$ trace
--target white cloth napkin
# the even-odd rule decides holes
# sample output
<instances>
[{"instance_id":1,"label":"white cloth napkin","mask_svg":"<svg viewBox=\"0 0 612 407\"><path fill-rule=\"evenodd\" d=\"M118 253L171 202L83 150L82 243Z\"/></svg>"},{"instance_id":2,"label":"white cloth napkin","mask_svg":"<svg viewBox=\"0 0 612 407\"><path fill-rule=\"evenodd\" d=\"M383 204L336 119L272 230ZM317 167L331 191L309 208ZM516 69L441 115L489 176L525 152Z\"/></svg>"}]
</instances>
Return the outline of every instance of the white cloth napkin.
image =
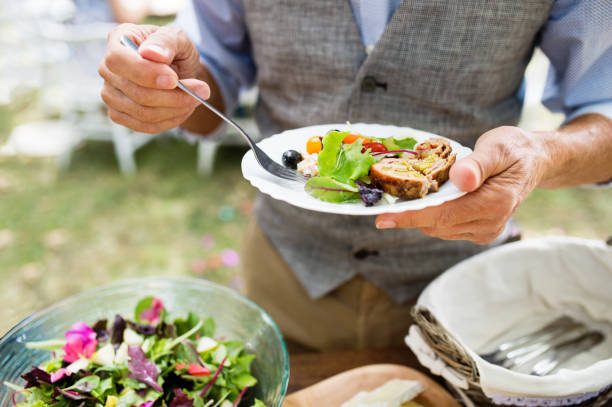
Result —
<instances>
[{"instance_id":1,"label":"white cloth napkin","mask_svg":"<svg viewBox=\"0 0 612 407\"><path fill-rule=\"evenodd\" d=\"M558 237L528 240L502 246L471 258L451 268L429 285L418 300L418 306L429 309L438 320L464 347L475 361L480 374L480 383L485 394L496 400L518 397L549 398L585 396L602 390L612 384L612 248L599 241ZM516 338L522 334L534 331L563 314L572 316L601 331L606 337L604 341L589 351L575 357L556 373L541 377L514 372L489 363L478 356L504 340Z\"/></svg>"}]
</instances>

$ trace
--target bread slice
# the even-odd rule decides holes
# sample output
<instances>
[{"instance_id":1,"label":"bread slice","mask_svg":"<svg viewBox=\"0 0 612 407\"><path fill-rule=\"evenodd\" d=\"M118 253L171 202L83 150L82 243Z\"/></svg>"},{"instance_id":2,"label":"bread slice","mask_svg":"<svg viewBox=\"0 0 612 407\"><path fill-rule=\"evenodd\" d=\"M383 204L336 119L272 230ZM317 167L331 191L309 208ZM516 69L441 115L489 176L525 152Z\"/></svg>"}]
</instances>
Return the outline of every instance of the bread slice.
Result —
<instances>
[{"instance_id":1,"label":"bread slice","mask_svg":"<svg viewBox=\"0 0 612 407\"><path fill-rule=\"evenodd\" d=\"M416 397L426 389L421 382L412 380L391 379L381 386L369 392L360 392L350 400L342 404L342 407L403 407L407 405Z\"/></svg>"}]
</instances>

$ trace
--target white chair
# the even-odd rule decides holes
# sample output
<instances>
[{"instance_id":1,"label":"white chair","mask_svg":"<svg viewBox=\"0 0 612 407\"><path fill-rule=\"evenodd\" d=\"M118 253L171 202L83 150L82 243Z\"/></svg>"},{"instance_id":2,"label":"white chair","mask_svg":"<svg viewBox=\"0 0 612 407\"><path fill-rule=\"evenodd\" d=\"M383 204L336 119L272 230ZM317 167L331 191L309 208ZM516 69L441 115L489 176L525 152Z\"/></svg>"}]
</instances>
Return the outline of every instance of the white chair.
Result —
<instances>
[{"instance_id":1,"label":"white chair","mask_svg":"<svg viewBox=\"0 0 612 407\"><path fill-rule=\"evenodd\" d=\"M105 107L100 97L100 90L103 82L97 73L98 63L104 55L107 33L116 24L101 22L82 24L63 24L76 10L70 7L71 1L23 0L19 7L11 2L3 2L0 6L0 22L12 35L0 38L3 51L11 54L11 58L1 58L0 69L3 79L0 89L0 102L6 104L15 103L14 96L24 89L38 91L37 107L45 117L55 118L14 128L7 144L1 150L3 154L16 154L53 155L57 157L58 168L65 169L69 167L74 150L87 140L102 140L112 142L121 171L126 175L136 172L135 151L158 136L135 132L114 124L107 118ZM60 129L70 132L69 136L62 135ZM37 136L39 147L31 146L37 142ZM48 149L46 154L41 150Z\"/></svg>"}]
</instances>

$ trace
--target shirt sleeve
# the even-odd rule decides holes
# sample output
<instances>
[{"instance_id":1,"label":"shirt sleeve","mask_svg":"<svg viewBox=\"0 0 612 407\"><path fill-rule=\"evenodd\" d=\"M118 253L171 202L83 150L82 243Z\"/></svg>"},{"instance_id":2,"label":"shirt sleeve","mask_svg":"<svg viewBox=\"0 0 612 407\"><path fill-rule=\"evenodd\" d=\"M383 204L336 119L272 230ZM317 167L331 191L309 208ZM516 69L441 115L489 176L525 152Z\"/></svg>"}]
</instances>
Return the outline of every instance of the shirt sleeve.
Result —
<instances>
[{"instance_id":1,"label":"shirt sleeve","mask_svg":"<svg viewBox=\"0 0 612 407\"><path fill-rule=\"evenodd\" d=\"M239 93L243 89L247 89L253 86L255 79L255 66L253 61L249 39L244 17L244 11L240 0L189 0L186 6L177 15L174 24L184 30L189 37L196 46L200 54L201 61L209 70L219 85L224 101L226 113L231 114L237 106Z\"/></svg>"},{"instance_id":2,"label":"shirt sleeve","mask_svg":"<svg viewBox=\"0 0 612 407\"><path fill-rule=\"evenodd\" d=\"M585 113L599 113L612 119L612 23L612 2L608 0L552 0L552 6L548 22L542 31L539 45L551 62L542 101L550 110L566 114L566 122Z\"/></svg>"}]
</instances>

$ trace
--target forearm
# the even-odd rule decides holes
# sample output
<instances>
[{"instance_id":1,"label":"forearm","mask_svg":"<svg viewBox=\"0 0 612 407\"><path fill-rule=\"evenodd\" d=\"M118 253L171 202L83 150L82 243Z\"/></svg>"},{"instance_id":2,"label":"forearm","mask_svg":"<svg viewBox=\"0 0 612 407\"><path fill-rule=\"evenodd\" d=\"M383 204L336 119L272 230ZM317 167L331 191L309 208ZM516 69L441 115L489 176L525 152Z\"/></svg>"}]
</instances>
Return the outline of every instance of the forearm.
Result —
<instances>
[{"instance_id":1,"label":"forearm","mask_svg":"<svg viewBox=\"0 0 612 407\"><path fill-rule=\"evenodd\" d=\"M221 124L222 120L215 114L203 105L199 105L188 119L182 123L181 127L188 131L204 135L211 133ZM207 101L223 113L225 109L224 102L220 88L213 76L205 66L201 64L201 68L197 74L197 78L207 83L210 88L210 97Z\"/></svg>"},{"instance_id":2,"label":"forearm","mask_svg":"<svg viewBox=\"0 0 612 407\"><path fill-rule=\"evenodd\" d=\"M543 137L544 146L547 152L548 162L538 186L546 188L557 188L604 182L612 179L612 120L599 114L588 114L577 117L556 131L537 133Z\"/></svg>"}]
</instances>

